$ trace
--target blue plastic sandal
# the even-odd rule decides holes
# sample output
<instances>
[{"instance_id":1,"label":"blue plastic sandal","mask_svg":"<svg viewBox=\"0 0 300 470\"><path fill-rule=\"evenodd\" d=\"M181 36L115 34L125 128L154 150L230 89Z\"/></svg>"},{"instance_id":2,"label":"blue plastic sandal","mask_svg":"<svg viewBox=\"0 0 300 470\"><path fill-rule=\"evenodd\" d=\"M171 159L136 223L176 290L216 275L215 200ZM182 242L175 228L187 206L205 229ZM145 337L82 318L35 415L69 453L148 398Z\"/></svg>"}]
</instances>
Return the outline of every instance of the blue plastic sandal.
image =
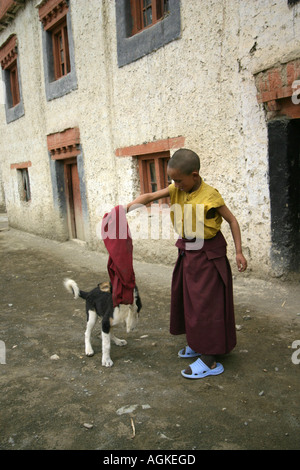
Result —
<instances>
[{"instance_id":1,"label":"blue plastic sandal","mask_svg":"<svg viewBox=\"0 0 300 470\"><path fill-rule=\"evenodd\" d=\"M201 356L201 354L196 352L193 350L187 345L185 348L181 349L178 353L179 357L184 358L191 358L199 356Z\"/></svg>"},{"instance_id":2,"label":"blue plastic sandal","mask_svg":"<svg viewBox=\"0 0 300 470\"><path fill-rule=\"evenodd\" d=\"M207 366L199 357L195 362L190 365L191 371L192 369L192 374L186 374L182 369L181 374L186 378L193 379L197 379L206 377L212 375L217 375L221 374L224 370L224 368L221 363L216 363L216 367L212 369Z\"/></svg>"}]
</instances>

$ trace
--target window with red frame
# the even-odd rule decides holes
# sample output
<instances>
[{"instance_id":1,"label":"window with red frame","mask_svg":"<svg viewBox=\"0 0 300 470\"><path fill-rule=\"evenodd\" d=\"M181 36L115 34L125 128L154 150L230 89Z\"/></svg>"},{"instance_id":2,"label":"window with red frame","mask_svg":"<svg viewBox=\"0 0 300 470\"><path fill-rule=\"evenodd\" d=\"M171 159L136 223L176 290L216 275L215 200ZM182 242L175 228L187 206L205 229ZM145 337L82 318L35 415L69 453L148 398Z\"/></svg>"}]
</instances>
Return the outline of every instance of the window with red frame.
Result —
<instances>
[{"instance_id":1,"label":"window with red frame","mask_svg":"<svg viewBox=\"0 0 300 470\"><path fill-rule=\"evenodd\" d=\"M168 10L168 0L130 0L131 7L131 11L133 23L132 34L133 35L153 25L163 18Z\"/></svg>"},{"instance_id":2,"label":"window with red frame","mask_svg":"<svg viewBox=\"0 0 300 470\"><path fill-rule=\"evenodd\" d=\"M141 194L149 193L154 192L158 190L166 188L171 182L168 177L167 172L167 166L170 155L168 151L158 153L140 156L138 157L140 178L141 190ZM154 203L169 203L169 198L166 198L159 201L155 201Z\"/></svg>"},{"instance_id":3,"label":"window with red frame","mask_svg":"<svg viewBox=\"0 0 300 470\"><path fill-rule=\"evenodd\" d=\"M71 68L70 65L70 59L68 37L68 32L67 28L66 17L60 24L55 26L50 32L52 33L53 54L54 64L54 71L56 80L70 73Z\"/></svg>"}]
</instances>

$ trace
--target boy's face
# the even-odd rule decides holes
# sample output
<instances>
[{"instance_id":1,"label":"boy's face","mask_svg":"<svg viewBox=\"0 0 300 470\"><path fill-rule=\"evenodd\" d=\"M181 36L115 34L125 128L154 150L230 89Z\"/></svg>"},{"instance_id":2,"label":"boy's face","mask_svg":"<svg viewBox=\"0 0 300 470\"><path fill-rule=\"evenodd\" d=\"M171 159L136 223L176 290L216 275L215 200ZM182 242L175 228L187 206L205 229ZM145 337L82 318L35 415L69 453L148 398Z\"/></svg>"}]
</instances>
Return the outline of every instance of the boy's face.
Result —
<instances>
[{"instance_id":1,"label":"boy's face","mask_svg":"<svg viewBox=\"0 0 300 470\"><path fill-rule=\"evenodd\" d=\"M189 174L182 173L179 169L173 168L168 168L167 172L170 178L174 181L175 187L182 191L188 192L192 192L198 189L200 185L199 183L200 181L199 173L195 171Z\"/></svg>"}]
</instances>

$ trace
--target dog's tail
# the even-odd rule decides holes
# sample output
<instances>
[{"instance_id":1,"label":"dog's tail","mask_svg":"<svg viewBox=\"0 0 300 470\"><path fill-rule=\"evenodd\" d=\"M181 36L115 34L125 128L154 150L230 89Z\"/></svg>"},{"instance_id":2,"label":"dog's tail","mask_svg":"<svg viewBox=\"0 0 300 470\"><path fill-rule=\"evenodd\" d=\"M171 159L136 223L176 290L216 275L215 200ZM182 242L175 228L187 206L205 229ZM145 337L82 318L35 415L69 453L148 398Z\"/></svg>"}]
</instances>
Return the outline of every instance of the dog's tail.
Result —
<instances>
[{"instance_id":1,"label":"dog's tail","mask_svg":"<svg viewBox=\"0 0 300 470\"><path fill-rule=\"evenodd\" d=\"M66 278L64 281L64 285L67 290L72 294L73 294L75 299L78 299L80 295L80 291L78 286L76 282L74 280Z\"/></svg>"}]
</instances>

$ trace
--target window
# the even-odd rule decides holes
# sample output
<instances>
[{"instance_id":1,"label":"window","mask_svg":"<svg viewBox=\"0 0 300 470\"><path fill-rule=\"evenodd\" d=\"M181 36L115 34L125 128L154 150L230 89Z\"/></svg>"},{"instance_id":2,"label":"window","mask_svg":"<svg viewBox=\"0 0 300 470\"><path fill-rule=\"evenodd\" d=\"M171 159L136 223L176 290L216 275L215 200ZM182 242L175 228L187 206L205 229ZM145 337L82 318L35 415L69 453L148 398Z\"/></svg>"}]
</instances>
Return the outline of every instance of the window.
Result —
<instances>
[{"instance_id":1,"label":"window","mask_svg":"<svg viewBox=\"0 0 300 470\"><path fill-rule=\"evenodd\" d=\"M25 202L29 202L31 199L30 183L29 178L29 172L28 168L32 166L31 161L26 162L16 163L10 165L11 170L16 169L17 171L17 180L19 196L21 201Z\"/></svg>"},{"instance_id":2,"label":"window","mask_svg":"<svg viewBox=\"0 0 300 470\"><path fill-rule=\"evenodd\" d=\"M53 51L54 69L55 79L58 79L70 73L70 59L69 52L68 33L67 29L66 18L59 26L55 27L52 31Z\"/></svg>"},{"instance_id":3,"label":"window","mask_svg":"<svg viewBox=\"0 0 300 470\"><path fill-rule=\"evenodd\" d=\"M17 170L18 180L18 186L19 190L20 200L25 202L29 202L31 199L30 187L29 178L28 168L23 168L25 169L19 169Z\"/></svg>"},{"instance_id":4,"label":"window","mask_svg":"<svg viewBox=\"0 0 300 470\"><path fill-rule=\"evenodd\" d=\"M166 188L172 181L168 179L167 170L167 164L170 157L170 152L161 152L161 153L146 155L138 157L141 188L141 194L154 192L158 190ZM153 202L155 203L165 203L169 202L169 198L158 201Z\"/></svg>"},{"instance_id":5,"label":"window","mask_svg":"<svg viewBox=\"0 0 300 470\"><path fill-rule=\"evenodd\" d=\"M48 0L40 5L39 10L39 18L43 25L42 36L45 83L46 97L48 101L63 96L77 88L77 79L75 71L75 59L70 8L71 1L67 0Z\"/></svg>"},{"instance_id":6,"label":"window","mask_svg":"<svg viewBox=\"0 0 300 470\"><path fill-rule=\"evenodd\" d=\"M118 148L115 151L116 156L121 158L125 157L129 157L137 159L139 168L140 184L140 190L141 194L147 193L166 188L172 181L168 179L167 170L167 165L171 152L183 147L185 142L185 137L181 136L164 139L133 146ZM165 203L169 203L169 198L166 198L159 201L160 204Z\"/></svg>"},{"instance_id":7,"label":"window","mask_svg":"<svg viewBox=\"0 0 300 470\"><path fill-rule=\"evenodd\" d=\"M174 40L179 38L181 33L180 4L180 0L115 0L116 17L118 67L127 65L164 46Z\"/></svg>"},{"instance_id":8,"label":"window","mask_svg":"<svg viewBox=\"0 0 300 470\"><path fill-rule=\"evenodd\" d=\"M8 69L9 73L10 83L10 88L12 105L13 107L17 105L20 101L20 96L18 78L17 62L15 61Z\"/></svg>"},{"instance_id":9,"label":"window","mask_svg":"<svg viewBox=\"0 0 300 470\"><path fill-rule=\"evenodd\" d=\"M2 71L2 78L4 83L5 97L5 107L7 123L14 121L24 115L24 109L21 90L21 85L19 69L19 63L17 43L17 36L12 34L0 48L0 59Z\"/></svg>"},{"instance_id":10,"label":"window","mask_svg":"<svg viewBox=\"0 0 300 470\"><path fill-rule=\"evenodd\" d=\"M133 35L146 28L153 25L163 18L164 14L168 11L168 0L130 0L131 6L131 11L133 26L132 33Z\"/></svg>"}]
</instances>

